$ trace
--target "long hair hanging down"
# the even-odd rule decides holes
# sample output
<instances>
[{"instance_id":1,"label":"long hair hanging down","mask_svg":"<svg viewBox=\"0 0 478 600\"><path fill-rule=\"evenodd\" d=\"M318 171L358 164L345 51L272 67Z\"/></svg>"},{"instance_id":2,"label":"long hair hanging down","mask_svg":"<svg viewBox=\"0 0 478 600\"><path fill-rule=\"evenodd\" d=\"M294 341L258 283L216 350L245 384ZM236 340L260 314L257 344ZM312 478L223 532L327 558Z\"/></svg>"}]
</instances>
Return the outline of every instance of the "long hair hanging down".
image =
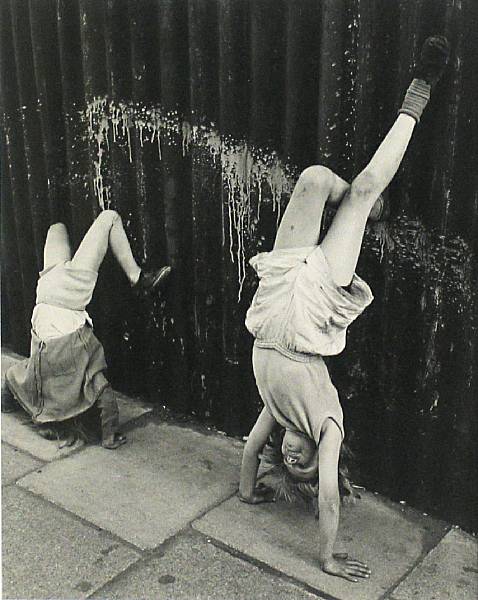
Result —
<instances>
[{"instance_id":1,"label":"long hair hanging down","mask_svg":"<svg viewBox=\"0 0 478 600\"><path fill-rule=\"evenodd\" d=\"M292 476L283 462L281 448L284 430L273 431L266 453L268 462L273 465L273 473L279 476L275 484L275 497L290 503L297 501L307 505L313 504L317 501L319 486L319 482L318 478L310 481L299 481ZM353 487L349 477L349 472L347 464L353 457L351 450L345 443L342 443L339 461L339 489L340 497L342 502L349 502L361 497ZM317 505L315 509L317 513Z\"/></svg>"}]
</instances>

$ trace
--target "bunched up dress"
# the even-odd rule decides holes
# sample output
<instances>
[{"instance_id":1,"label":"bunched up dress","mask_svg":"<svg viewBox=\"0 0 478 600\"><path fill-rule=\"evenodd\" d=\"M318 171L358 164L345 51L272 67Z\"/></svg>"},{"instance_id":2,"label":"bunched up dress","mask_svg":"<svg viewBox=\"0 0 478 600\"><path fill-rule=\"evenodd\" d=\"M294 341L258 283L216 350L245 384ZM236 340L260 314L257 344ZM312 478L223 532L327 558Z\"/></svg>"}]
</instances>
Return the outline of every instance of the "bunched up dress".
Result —
<instances>
[{"instance_id":1,"label":"bunched up dress","mask_svg":"<svg viewBox=\"0 0 478 600\"><path fill-rule=\"evenodd\" d=\"M103 348L93 332L91 319L85 309L91 300L97 278L96 271L75 268L70 261L62 261L42 271L37 284L36 304L32 317L32 332L30 357L13 365L7 370L5 378L6 384L18 402L29 414L35 423L42 423L66 421L85 412L97 402L102 411L102 423L105 430L116 431L118 419L118 410L115 396L105 375L107 368Z\"/></svg>"}]
</instances>

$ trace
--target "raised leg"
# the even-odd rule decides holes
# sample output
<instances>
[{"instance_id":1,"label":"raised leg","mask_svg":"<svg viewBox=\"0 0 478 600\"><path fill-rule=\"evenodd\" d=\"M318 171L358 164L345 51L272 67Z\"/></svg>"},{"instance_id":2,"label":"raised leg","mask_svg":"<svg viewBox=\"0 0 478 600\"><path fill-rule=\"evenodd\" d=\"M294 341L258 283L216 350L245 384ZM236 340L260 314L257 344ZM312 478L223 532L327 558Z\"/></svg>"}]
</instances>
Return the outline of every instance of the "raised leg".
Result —
<instances>
[{"instance_id":1,"label":"raised leg","mask_svg":"<svg viewBox=\"0 0 478 600\"><path fill-rule=\"evenodd\" d=\"M379 196L388 185L398 169L411 137L416 121L413 117L405 114L400 114L368 165L354 180L340 205L329 229L321 245L330 267L332 276L337 285L346 286L350 283L355 270L360 252L365 226L371 210Z\"/></svg>"},{"instance_id":2,"label":"raised leg","mask_svg":"<svg viewBox=\"0 0 478 600\"><path fill-rule=\"evenodd\" d=\"M70 260L71 258L71 250L68 232L66 226L62 223L58 222L50 226L47 235L44 247L44 263L43 270L47 269L63 261Z\"/></svg>"},{"instance_id":3,"label":"raised leg","mask_svg":"<svg viewBox=\"0 0 478 600\"><path fill-rule=\"evenodd\" d=\"M132 285L136 284L139 279L141 269L134 259L128 239L124 230L121 218L115 210L104 210L96 219L86 234L72 260L72 264L77 268L98 271L109 246Z\"/></svg>"},{"instance_id":4,"label":"raised leg","mask_svg":"<svg viewBox=\"0 0 478 600\"><path fill-rule=\"evenodd\" d=\"M361 247L366 221L375 202L394 176L401 162L413 132L414 128L429 100L431 88L435 85L445 69L451 49L446 38L439 36L429 38L425 41L415 73L415 77L408 88L399 116L367 166L355 179L339 207L332 223L321 245L330 266L332 277L338 285L347 286L353 277Z\"/></svg>"}]
</instances>

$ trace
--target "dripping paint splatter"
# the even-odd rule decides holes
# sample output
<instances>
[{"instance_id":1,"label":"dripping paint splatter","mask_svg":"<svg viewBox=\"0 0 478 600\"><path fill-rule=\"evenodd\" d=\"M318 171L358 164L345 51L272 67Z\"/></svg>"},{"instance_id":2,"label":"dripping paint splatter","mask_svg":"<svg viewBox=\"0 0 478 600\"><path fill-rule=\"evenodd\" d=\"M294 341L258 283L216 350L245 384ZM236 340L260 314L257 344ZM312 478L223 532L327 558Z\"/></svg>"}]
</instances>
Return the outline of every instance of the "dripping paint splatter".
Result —
<instances>
[{"instance_id":1,"label":"dripping paint splatter","mask_svg":"<svg viewBox=\"0 0 478 600\"><path fill-rule=\"evenodd\" d=\"M245 142L232 139L221 135L214 126L194 125L186 120L181 120L176 111L166 112L159 108L148 108L138 105L114 102L103 97L96 98L88 104L85 113L90 138L95 141L96 155L94 162L94 189L100 207L104 209L110 206L110 188L105 182L107 168L104 157L111 143L126 142L129 161L133 163L132 135L137 136L141 147L146 143L156 143L158 151L158 160L162 158L161 147L165 144L179 148L185 157L192 148L201 150L209 157L213 165L221 164L222 180L225 191L226 212L228 216L228 223L222 239L227 235L231 261L236 265L238 281L238 300L240 300L246 273L246 257L249 252L248 244L253 238L253 233L259 219L262 201L270 201L279 221L283 199L291 193L295 177L293 170L282 162L275 153L251 146ZM251 247L251 255L256 249Z\"/></svg>"}]
</instances>

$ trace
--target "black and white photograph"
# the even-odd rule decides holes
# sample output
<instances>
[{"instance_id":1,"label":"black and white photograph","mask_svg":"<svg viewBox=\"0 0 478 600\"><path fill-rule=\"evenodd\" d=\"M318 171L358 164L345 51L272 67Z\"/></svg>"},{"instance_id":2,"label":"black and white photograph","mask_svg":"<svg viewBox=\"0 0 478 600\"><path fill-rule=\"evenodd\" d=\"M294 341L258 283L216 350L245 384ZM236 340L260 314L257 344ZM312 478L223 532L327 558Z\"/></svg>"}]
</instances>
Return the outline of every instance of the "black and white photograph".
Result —
<instances>
[{"instance_id":1,"label":"black and white photograph","mask_svg":"<svg viewBox=\"0 0 478 600\"><path fill-rule=\"evenodd\" d=\"M477 600L478 587L478 0L0 0L1 384L1 599L17 600Z\"/></svg>"}]
</instances>

